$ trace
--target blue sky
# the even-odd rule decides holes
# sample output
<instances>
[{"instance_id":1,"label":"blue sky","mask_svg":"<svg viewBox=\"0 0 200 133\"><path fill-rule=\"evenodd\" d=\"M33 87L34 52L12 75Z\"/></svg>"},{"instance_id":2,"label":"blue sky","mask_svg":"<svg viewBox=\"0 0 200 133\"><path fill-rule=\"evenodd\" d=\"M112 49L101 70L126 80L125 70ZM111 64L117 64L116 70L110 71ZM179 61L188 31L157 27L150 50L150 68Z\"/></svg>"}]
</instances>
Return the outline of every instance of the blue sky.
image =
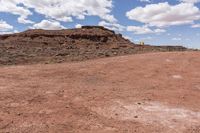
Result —
<instances>
[{"instance_id":1,"label":"blue sky","mask_svg":"<svg viewBox=\"0 0 200 133\"><path fill-rule=\"evenodd\" d=\"M124 37L131 39L134 42L144 41L145 43L157 45L182 45L194 48L200 48L200 0L75 0L12 0L0 0L0 34L19 32L29 29L53 29L74 28L74 27L78 28L82 25L101 25L114 30L119 33L122 33Z\"/></svg>"}]
</instances>

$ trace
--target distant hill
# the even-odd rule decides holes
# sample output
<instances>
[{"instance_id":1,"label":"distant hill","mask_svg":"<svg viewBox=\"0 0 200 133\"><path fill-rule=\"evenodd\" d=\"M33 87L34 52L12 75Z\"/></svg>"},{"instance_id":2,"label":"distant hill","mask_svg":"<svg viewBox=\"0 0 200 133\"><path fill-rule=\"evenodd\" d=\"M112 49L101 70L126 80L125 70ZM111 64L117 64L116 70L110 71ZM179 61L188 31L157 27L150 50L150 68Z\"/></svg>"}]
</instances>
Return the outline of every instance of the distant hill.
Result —
<instances>
[{"instance_id":1,"label":"distant hill","mask_svg":"<svg viewBox=\"0 0 200 133\"><path fill-rule=\"evenodd\" d=\"M28 64L39 63L57 63L69 61L80 61L90 59L106 57L123 55L141 53L147 52L168 51L183 51L188 50L184 47L180 46L151 46L147 45L141 46L137 45L130 41L124 38L121 34L117 34L113 31L112 31L100 26L84 26L81 28L76 29L54 30L43 30L39 29L35 30L28 30L20 33L5 35L0 35L0 65Z\"/></svg>"}]
</instances>

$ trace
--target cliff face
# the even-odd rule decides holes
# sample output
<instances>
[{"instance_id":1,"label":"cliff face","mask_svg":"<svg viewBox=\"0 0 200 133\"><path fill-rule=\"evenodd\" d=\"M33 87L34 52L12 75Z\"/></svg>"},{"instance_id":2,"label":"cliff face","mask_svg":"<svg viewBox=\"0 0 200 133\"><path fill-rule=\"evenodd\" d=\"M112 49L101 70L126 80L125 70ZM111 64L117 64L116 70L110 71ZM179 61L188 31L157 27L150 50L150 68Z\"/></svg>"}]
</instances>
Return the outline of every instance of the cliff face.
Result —
<instances>
[{"instance_id":1,"label":"cliff face","mask_svg":"<svg viewBox=\"0 0 200 133\"><path fill-rule=\"evenodd\" d=\"M73 44L77 46L81 45L82 47L86 45L105 45L109 46L109 45L113 44L116 46L120 46L122 45L129 46L133 44L128 40L124 39L121 34L115 34L115 32L104 28L105 27L95 26L83 26L83 27L79 29L59 30L29 30L21 33L10 35L6 35L0 36L1 43L8 43L18 45L18 44L22 45L25 43L31 45L41 45L45 44L57 46L60 45L69 45Z\"/></svg>"},{"instance_id":2,"label":"cliff face","mask_svg":"<svg viewBox=\"0 0 200 133\"><path fill-rule=\"evenodd\" d=\"M57 63L67 61L79 61L96 58L115 56L122 55L140 53L144 52L159 51L181 51L186 49L182 47L163 47L145 46L141 46L135 45L127 39L123 38L121 34L116 34L115 32L99 26L84 26L78 29L56 30L28 30L24 32L14 34L6 35L0 35L0 65L21 64L44 63L52 63L56 62Z\"/></svg>"}]
</instances>

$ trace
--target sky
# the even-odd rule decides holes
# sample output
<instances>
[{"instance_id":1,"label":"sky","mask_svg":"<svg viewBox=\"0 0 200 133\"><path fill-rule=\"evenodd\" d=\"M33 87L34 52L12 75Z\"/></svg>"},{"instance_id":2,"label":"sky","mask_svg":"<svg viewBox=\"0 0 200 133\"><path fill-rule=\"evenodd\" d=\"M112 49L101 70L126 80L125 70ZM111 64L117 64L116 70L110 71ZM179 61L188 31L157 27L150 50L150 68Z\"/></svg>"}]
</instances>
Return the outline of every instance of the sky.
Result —
<instances>
[{"instance_id":1,"label":"sky","mask_svg":"<svg viewBox=\"0 0 200 133\"><path fill-rule=\"evenodd\" d=\"M121 33L125 37L136 43L143 41L147 44L158 45L182 45L191 48L200 48L200 0L0 0L0 34L7 34L20 32L29 29L47 29L51 30L75 28L79 28L83 25L100 25L115 31L117 33Z\"/></svg>"}]
</instances>

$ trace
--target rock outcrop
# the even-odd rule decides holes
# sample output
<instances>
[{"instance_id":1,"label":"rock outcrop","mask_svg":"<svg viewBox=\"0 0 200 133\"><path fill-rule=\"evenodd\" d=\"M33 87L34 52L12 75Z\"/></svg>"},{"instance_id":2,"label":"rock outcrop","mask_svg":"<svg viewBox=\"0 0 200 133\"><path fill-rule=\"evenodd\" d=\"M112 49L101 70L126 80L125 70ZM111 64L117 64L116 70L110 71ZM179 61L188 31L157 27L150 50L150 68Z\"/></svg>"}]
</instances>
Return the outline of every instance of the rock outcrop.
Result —
<instances>
[{"instance_id":1,"label":"rock outcrop","mask_svg":"<svg viewBox=\"0 0 200 133\"><path fill-rule=\"evenodd\" d=\"M69 61L79 61L89 59L105 57L121 55L140 53L144 52L159 51L182 51L187 49L183 47L166 47L144 46L139 46L124 38L123 38L121 34L117 34L113 31L112 31L100 26L84 26L81 28L76 29L54 30L43 30L39 29L35 30L29 30L19 33L7 35L0 35L0 65L21 64L44 63L49 63Z\"/></svg>"},{"instance_id":2,"label":"rock outcrop","mask_svg":"<svg viewBox=\"0 0 200 133\"><path fill-rule=\"evenodd\" d=\"M106 46L113 44L117 46L123 45L127 46L133 44L128 40L123 38L121 34L115 34L115 32L100 26L84 26L81 28L77 29L57 30L28 30L24 32L15 34L8 35L4 35L0 36L1 43L11 43L16 45L20 44L29 43L29 45L32 45L32 43L43 44L43 43L51 45L69 44L82 45L108 45Z\"/></svg>"}]
</instances>

